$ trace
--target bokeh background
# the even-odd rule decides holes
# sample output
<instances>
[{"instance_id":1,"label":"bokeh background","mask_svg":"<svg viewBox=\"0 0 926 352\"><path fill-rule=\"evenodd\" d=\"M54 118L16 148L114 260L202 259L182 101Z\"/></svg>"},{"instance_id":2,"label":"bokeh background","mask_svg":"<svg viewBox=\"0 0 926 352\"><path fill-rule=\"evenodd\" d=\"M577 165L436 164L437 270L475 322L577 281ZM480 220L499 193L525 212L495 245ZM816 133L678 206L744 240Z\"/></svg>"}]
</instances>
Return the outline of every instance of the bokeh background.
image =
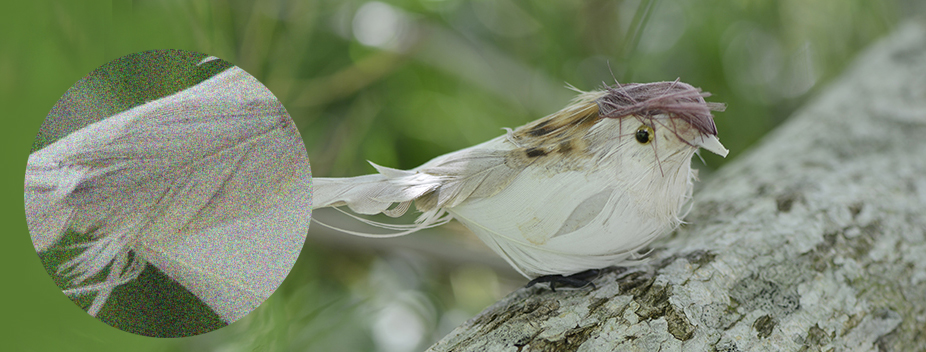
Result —
<instances>
[{"instance_id":1,"label":"bokeh background","mask_svg":"<svg viewBox=\"0 0 926 352\"><path fill-rule=\"evenodd\" d=\"M727 103L727 111L715 114L720 138L732 152L726 160L707 153L697 167L708 172L739 156L843 71L859 50L885 34L905 18L922 16L926 7L920 0L652 0L600 1L427 0L377 1L165 1L6 2L0 10L0 98L7 120L3 138L5 219L9 232L4 238L0 263L4 267L2 335L9 350L138 351L412 351L424 349L459 324L526 282L457 224L397 239L373 240L337 235L313 223L305 249L289 278L269 300L249 316L225 328L196 337L177 339L154 339L122 332L95 320L65 297L46 274L29 242L20 195L26 159L45 115L70 86L99 66L121 56L151 49L183 49L214 55L238 65L263 82L282 101L300 129L308 149L314 176L352 176L374 172L365 160L396 168L411 168L441 154L482 142L563 107L574 93L564 88L567 83L588 91L604 84L681 79L714 94L709 100ZM338 224L337 215L315 212L324 221Z\"/></svg>"}]
</instances>

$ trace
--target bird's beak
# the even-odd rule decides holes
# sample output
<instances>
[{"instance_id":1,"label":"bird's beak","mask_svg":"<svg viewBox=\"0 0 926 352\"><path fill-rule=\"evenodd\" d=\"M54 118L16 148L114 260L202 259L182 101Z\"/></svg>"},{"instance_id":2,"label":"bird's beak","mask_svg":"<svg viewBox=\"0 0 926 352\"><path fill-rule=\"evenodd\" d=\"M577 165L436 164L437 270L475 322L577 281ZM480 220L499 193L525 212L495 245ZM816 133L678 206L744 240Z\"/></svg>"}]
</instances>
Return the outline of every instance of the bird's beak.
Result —
<instances>
[{"instance_id":1,"label":"bird's beak","mask_svg":"<svg viewBox=\"0 0 926 352\"><path fill-rule=\"evenodd\" d=\"M696 139L696 143L698 146L723 157L727 156L729 152L719 141L719 139L714 135L710 135L702 134L700 138Z\"/></svg>"}]
</instances>

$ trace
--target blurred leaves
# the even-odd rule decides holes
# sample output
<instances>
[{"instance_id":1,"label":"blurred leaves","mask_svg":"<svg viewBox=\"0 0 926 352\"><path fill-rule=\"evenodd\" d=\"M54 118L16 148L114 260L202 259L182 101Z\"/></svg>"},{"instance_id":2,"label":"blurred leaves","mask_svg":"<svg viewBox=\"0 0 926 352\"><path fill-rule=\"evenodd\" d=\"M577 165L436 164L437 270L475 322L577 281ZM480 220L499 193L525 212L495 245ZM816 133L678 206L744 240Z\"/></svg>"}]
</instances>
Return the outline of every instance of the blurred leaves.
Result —
<instances>
[{"instance_id":1,"label":"blurred leaves","mask_svg":"<svg viewBox=\"0 0 926 352\"><path fill-rule=\"evenodd\" d=\"M314 2L278 1L255 4L237 1L202 3L137 4L133 14L160 12L176 20L171 30L192 33L197 49L228 59L262 80L284 103L302 128L317 175L355 175L372 171L365 159L398 168L411 168L435 156L498 136L501 127L514 127L551 113L566 103L573 93L563 88L567 82L585 90L594 89L605 83L682 79L715 94L713 100L728 103L728 112L716 116L720 135L735 156L776 125L824 82L839 73L855 51L887 31L898 16L895 2L823 0L799 1L685 0L573 1L546 2L500 1L416 0L381 2L319 0ZM709 155L706 161L714 168L725 160Z\"/></svg>"},{"instance_id":2,"label":"blurred leaves","mask_svg":"<svg viewBox=\"0 0 926 352\"><path fill-rule=\"evenodd\" d=\"M713 100L728 103L728 112L716 115L721 138L735 156L776 125L827 80L838 74L857 50L889 30L907 1L825 0L657 0L528 2L516 1L409 0L381 2L323 0L250 2L233 1L139 2L113 7L113 25L123 29L108 32L108 46L133 51L157 47L178 47L207 53L234 62L265 83L285 104L303 131L317 175L354 175L371 171L366 158L391 167L411 168L437 155L497 137L501 127L515 127L551 113L566 103L573 93L563 88L567 82L587 91L605 84L680 79L715 94ZM61 51L80 52L84 38L96 32L83 30L67 5L55 5ZM726 161L708 154L711 168Z\"/></svg>"}]
</instances>

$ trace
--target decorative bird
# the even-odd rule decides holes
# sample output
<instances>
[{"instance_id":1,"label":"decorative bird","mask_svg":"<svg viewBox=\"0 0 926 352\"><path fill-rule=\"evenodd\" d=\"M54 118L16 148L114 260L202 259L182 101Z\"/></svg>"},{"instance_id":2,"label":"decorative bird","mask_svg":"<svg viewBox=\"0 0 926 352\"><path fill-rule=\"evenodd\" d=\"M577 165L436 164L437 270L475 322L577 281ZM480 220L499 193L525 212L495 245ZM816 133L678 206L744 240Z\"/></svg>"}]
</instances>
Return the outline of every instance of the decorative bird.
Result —
<instances>
[{"instance_id":1,"label":"decorative bird","mask_svg":"<svg viewBox=\"0 0 926 352\"><path fill-rule=\"evenodd\" d=\"M582 92L565 108L484 143L437 157L419 167L405 171L372 164L379 174L345 178L314 178L313 201L316 207L347 207L355 213L371 215L381 213L394 217L405 214L413 200L421 215L412 225L390 225L354 216L371 225L399 231L388 235L368 234L337 229L351 234L376 237L404 235L456 219L468 228L519 272L529 279L564 277L596 268L632 264L642 258L638 251L660 236L673 230L681 223L680 212L691 196L696 173L689 165L692 157L700 147L724 157L729 153L719 142L711 111L723 111L724 104L704 102L709 93L677 80L642 84L615 84L593 92Z\"/></svg>"}]
</instances>

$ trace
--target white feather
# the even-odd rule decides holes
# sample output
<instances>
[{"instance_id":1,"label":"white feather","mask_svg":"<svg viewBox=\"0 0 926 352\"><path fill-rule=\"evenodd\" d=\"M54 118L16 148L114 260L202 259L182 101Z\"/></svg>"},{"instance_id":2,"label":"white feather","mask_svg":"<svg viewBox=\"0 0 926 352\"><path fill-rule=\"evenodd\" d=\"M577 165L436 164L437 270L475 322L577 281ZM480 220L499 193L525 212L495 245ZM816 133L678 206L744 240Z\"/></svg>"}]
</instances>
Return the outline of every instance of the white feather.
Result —
<instances>
[{"instance_id":1,"label":"white feather","mask_svg":"<svg viewBox=\"0 0 926 352\"><path fill-rule=\"evenodd\" d=\"M71 275L73 287L64 291L70 294L98 293L89 311L95 315L115 287L137 277L148 261L184 285L230 322L251 310L281 283L302 247L309 219L311 204L308 158L296 128L278 100L262 84L242 70L234 66L197 85L170 96L147 103L85 127L30 155L25 182L26 217L36 250L44 251L60 240L67 230L92 234L93 241L78 246L87 249L58 269ZM111 264L110 273L103 282L79 286ZM241 260L246 253L260 253L249 257L263 260ZM208 252L205 239L217 249ZM129 251L135 252L134 261L129 262ZM284 203L294 210L278 209Z\"/></svg>"}]
</instances>

